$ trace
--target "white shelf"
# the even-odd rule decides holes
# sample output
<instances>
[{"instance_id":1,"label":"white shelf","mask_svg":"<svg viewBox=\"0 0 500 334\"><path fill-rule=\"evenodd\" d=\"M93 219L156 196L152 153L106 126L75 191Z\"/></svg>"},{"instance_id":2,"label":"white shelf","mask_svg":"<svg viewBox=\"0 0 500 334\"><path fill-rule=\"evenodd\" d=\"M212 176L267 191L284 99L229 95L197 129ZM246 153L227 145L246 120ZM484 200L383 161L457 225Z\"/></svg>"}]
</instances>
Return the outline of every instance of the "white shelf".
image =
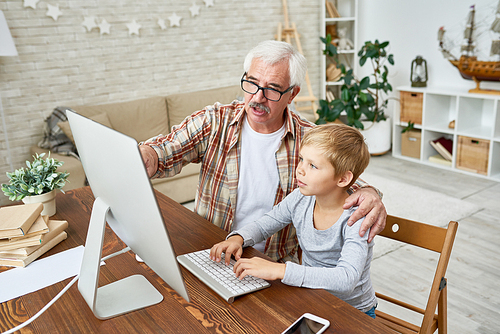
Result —
<instances>
[{"instance_id":1,"label":"white shelf","mask_svg":"<svg viewBox=\"0 0 500 334\"><path fill-rule=\"evenodd\" d=\"M355 74L357 72L358 60L357 53L358 49L357 32L358 0L336 0L336 7L341 17L335 18L329 18L325 6L325 0L320 0L320 4L322 21L320 29L320 37L326 37L326 27L330 25L336 24L337 28L347 28L347 37L353 42L354 46L352 50L339 50L338 53L340 62L352 69ZM324 45L325 44L321 43L321 73L324 73L321 76L321 99L325 99L326 94L326 90L331 89L335 96L339 95L341 86L344 82L338 82L326 81L326 69L330 63L326 56L323 55Z\"/></svg>"},{"instance_id":2,"label":"white shelf","mask_svg":"<svg viewBox=\"0 0 500 334\"><path fill-rule=\"evenodd\" d=\"M339 18L325 18L325 23L327 23L334 22L332 23L339 22L347 22L352 21L352 22L356 21L356 18L354 17L341 17Z\"/></svg>"},{"instance_id":3,"label":"white shelf","mask_svg":"<svg viewBox=\"0 0 500 334\"><path fill-rule=\"evenodd\" d=\"M465 91L454 91L436 87L422 88L415 88L406 86L396 88L400 92L422 93L422 124L415 124L415 129L421 130L420 159L403 156L401 150L402 142L401 132L409 123L400 121L401 111L401 104L395 104L393 128L393 157L415 162L434 167L463 173L493 180L500 182L500 95L478 94L471 94ZM480 165L487 162L487 170L482 173L470 171L459 168L461 163L457 162L460 152L458 143L461 136L470 137L489 145L485 158L476 162ZM428 161L430 156L439 154L428 142L444 136L453 140L453 146L451 167ZM449 124L455 120L455 127L450 129Z\"/></svg>"}]
</instances>

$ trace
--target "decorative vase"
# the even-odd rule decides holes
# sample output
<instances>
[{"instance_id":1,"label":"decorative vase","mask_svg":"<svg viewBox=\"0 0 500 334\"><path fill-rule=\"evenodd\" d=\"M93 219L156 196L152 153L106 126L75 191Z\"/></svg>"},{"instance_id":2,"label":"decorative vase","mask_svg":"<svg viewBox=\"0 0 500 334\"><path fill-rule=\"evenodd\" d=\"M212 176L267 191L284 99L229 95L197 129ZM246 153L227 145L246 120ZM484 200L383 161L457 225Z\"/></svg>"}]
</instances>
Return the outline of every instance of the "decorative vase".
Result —
<instances>
[{"instance_id":1,"label":"decorative vase","mask_svg":"<svg viewBox=\"0 0 500 334\"><path fill-rule=\"evenodd\" d=\"M391 148L392 130L391 124L391 120L388 116L385 121L375 122L366 121L362 121L364 128L361 132L365 138L366 142L368 146L369 153L372 155L382 155L388 152Z\"/></svg>"},{"instance_id":2,"label":"decorative vase","mask_svg":"<svg viewBox=\"0 0 500 334\"><path fill-rule=\"evenodd\" d=\"M42 203L43 205L43 209L41 213L41 215L45 215L52 216L56 213L56 203L55 201L56 191L55 189L50 192L38 195L28 196L24 197L22 200L25 204L38 203Z\"/></svg>"}]
</instances>

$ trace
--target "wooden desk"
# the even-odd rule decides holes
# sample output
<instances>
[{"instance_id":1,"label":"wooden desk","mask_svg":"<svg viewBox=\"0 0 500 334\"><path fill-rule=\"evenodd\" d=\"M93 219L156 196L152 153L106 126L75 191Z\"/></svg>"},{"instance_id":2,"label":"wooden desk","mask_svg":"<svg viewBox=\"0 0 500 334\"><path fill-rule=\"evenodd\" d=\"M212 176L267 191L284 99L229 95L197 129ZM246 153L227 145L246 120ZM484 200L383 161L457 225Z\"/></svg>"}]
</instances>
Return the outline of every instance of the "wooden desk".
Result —
<instances>
[{"instance_id":1,"label":"wooden desk","mask_svg":"<svg viewBox=\"0 0 500 334\"><path fill-rule=\"evenodd\" d=\"M280 333L302 314L309 312L329 320L331 324L327 333L390 333L390 331L371 318L325 291L292 287L283 284L279 281L271 281L271 287L236 299L233 304L229 304L182 267L182 271L191 300L189 304L144 264L136 262L134 255L131 252L106 260L106 265L101 267L100 286L134 274L143 274L163 294L164 300L159 304L104 321L97 320L80 294L75 284L52 306L35 321L23 329L23 333L208 333ZM225 237L225 232L162 194L156 193L176 254L208 248ZM94 198L89 187L57 194L57 213L53 218L69 221L68 238L45 255L49 255L84 244ZM68 279L41 290L1 304L0 313L0 332L5 331L25 321L37 312L55 296L72 279ZM103 256L124 248L123 244L108 227L105 236ZM246 249L244 256L264 255L253 249ZM5 266L0 271L6 270Z\"/></svg>"}]
</instances>

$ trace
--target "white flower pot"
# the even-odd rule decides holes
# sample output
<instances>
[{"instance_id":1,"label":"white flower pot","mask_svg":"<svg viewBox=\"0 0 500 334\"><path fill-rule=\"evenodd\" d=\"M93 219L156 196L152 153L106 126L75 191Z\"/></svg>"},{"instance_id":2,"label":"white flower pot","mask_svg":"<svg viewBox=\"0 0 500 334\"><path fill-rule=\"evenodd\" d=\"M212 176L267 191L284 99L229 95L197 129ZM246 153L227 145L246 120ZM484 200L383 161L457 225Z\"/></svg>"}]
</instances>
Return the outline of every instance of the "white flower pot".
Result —
<instances>
[{"instance_id":1,"label":"white flower pot","mask_svg":"<svg viewBox=\"0 0 500 334\"><path fill-rule=\"evenodd\" d=\"M55 201L56 191L55 189L50 192L38 195L31 196L27 196L21 200L26 204L37 203L42 203L43 205L43 209L41 213L41 215L45 215L52 216L56 213L56 203Z\"/></svg>"},{"instance_id":2,"label":"white flower pot","mask_svg":"<svg viewBox=\"0 0 500 334\"><path fill-rule=\"evenodd\" d=\"M391 120L388 116L385 121L375 122L363 121L364 129L360 131L364 135L370 154L373 155L382 155L388 152L391 148L392 130L391 124Z\"/></svg>"}]
</instances>

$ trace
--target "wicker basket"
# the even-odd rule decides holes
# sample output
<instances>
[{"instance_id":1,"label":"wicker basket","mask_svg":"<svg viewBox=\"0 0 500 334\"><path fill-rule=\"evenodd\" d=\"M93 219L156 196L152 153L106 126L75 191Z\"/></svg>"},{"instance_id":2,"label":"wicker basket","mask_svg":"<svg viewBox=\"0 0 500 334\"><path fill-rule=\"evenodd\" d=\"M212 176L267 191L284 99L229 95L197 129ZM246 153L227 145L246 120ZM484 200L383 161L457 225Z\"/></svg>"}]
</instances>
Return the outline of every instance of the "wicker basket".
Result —
<instances>
[{"instance_id":1,"label":"wicker basket","mask_svg":"<svg viewBox=\"0 0 500 334\"><path fill-rule=\"evenodd\" d=\"M408 92L402 91L400 93L400 122L408 122L410 121L416 124L422 124L422 119L423 97L423 93Z\"/></svg>"},{"instance_id":2,"label":"wicker basket","mask_svg":"<svg viewBox=\"0 0 500 334\"><path fill-rule=\"evenodd\" d=\"M401 155L411 157L413 158L420 159L421 134L421 130L411 130L402 134L401 143Z\"/></svg>"},{"instance_id":3,"label":"wicker basket","mask_svg":"<svg viewBox=\"0 0 500 334\"><path fill-rule=\"evenodd\" d=\"M464 136L458 136L458 143L456 167L460 169L484 175L487 175L489 151L489 147L490 143L489 140L478 139Z\"/></svg>"}]
</instances>

